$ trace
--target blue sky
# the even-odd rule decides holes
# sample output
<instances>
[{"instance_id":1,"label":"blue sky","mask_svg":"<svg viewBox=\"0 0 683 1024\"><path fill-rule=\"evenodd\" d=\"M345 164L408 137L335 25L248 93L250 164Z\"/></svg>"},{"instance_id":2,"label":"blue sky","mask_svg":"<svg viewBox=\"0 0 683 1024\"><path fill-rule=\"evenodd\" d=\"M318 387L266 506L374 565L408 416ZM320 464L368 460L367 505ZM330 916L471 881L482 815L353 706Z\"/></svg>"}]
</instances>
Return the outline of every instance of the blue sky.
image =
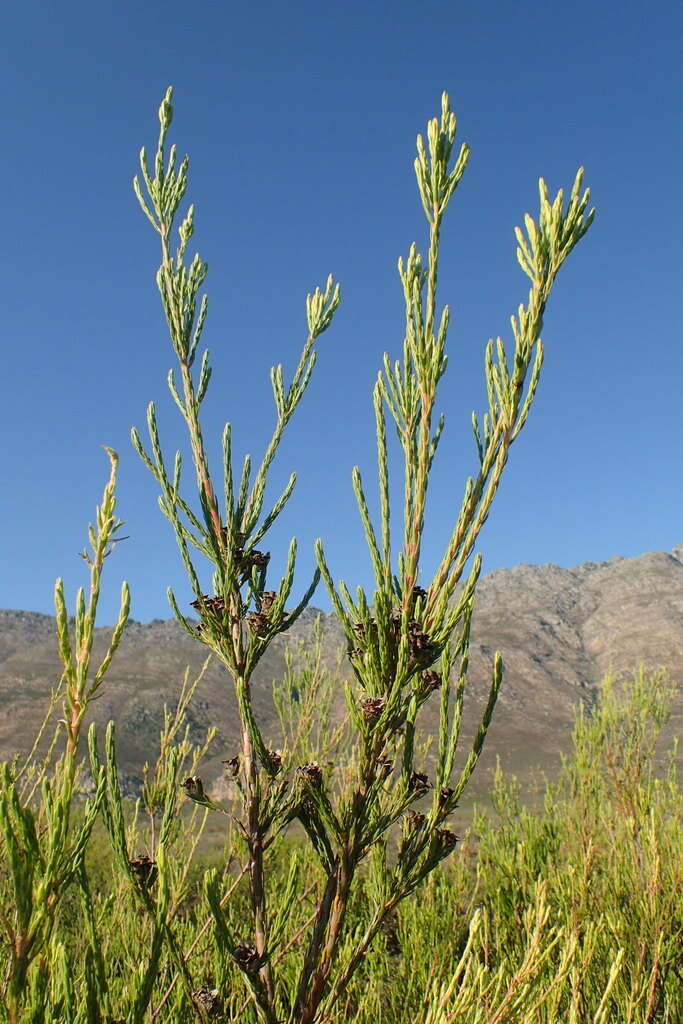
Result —
<instances>
[{"instance_id":1,"label":"blue sky","mask_svg":"<svg viewBox=\"0 0 683 1024\"><path fill-rule=\"evenodd\" d=\"M402 297L395 263L414 240L424 249L425 231L412 168L416 137L448 91L472 159L447 216L443 238L440 300L450 304L449 367L440 392L447 430L434 473L423 564L426 577L437 562L459 509L465 479L476 465L469 415L486 410L483 361L486 340L501 333L510 353L509 316L527 296L527 282L516 262L513 228L537 208L537 178L542 175L553 191L569 184L582 164L598 211L595 224L562 270L544 322L545 363L533 411L510 456L498 496L479 540L484 573L523 562L571 565L669 548L683 540L681 464L681 130L683 7L654 3L430 3L262 4L156 2L105 4L28 2L5 6L0 27L0 88L4 98L0 176L3 209L0 254L3 302L0 607L52 612L53 580L63 575L70 597L86 576L78 553L109 470L102 443L120 452L119 509L130 537L108 561L99 623L113 621L121 579L131 583L133 618L169 617L165 587L172 585L183 603L191 598L169 526L158 511L156 486L130 446L130 426L144 427L147 401L157 401L162 439L169 454L186 442L164 381L173 361L153 277L158 263L157 241L130 189L139 147L156 143L156 110L168 83L176 89L171 139L191 157L189 198L197 210L194 244L208 262L209 315L204 336L215 370L205 407L205 435L215 465L222 424L232 421L237 454L261 454L274 418L267 370L281 360L290 373L304 339L304 296L332 272L343 287L335 326L321 338L317 371L276 463L271 492L296 468L298 490L270 539L273 569L281 567L290 535L300 539L298 593L314 569L313 540L322 535L334 575L369 587L371 575L350 483L352 466L359 464L372 494L375 448L370 393L383 352L401 353ZM313 603L330 607L321 587Z\"/></svg>"}]
</instances>

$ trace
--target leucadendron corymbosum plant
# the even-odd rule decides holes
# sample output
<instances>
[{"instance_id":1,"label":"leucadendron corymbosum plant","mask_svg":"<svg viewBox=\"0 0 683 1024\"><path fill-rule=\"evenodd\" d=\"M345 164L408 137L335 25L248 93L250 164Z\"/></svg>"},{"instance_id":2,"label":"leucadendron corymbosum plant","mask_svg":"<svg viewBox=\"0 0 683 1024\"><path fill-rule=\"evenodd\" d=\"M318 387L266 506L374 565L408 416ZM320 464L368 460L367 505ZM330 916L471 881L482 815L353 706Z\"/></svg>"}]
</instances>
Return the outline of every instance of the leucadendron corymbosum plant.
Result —
<instances>
[{"instance_id":1,"label":"leucadendron corymbosum plant","mask_svg":"<svg viewBox=\"0 0 683 1024\"><path fill-rule=\"evenodd\" d=\"M320 540L315 547L319 569L300 602L290 607L297 543L291 542L284 578L270 581L265 537L293 491L295 475L270 510L264 507L267 477L285 429L312 378L318 337L330 326L340 298L333 277L306 299L307 337L290 383L279 365L270 372L276 414L272 437L254 474L248 454L236 484L229 423L222 436L223 479L220 497L211 477L199 414L212 374L206 349L196 365L208 300L199 294L208 268L198 255L185 259L194 228L193 206L179 222L177 247L172 233L187 187L188 157L177 163L175 145L166 153L166 138L173 112L170 87L159 109L160 135L151 171L143 148L134 190L162 245L157 282L180 376L170 370L167 385L188 429L199 496L198 513L181 495L181 453L170 468L162 452L154 404L148 408L149 452L134 429L133 444L161 487L160 507L171 523L194 594L199 625L181 611L171 590L168 595L176 617L188 633L214 653L234 685L241 723L241 751L227 763L242 800L236 823L243 841L249 885L250 918L239 935L232 932L220 907L221 893L216 872L207 874L204 887L214 918L214 942L241 972L246 998L263 1024L310 1024L326 1020L383 925L396 908L456 846L448 821L478 761L502 680L502 656L496 652L488 701L464 769L453 776L467 676L470 627L482 557L476 556L461 594L454 596L494 497L512 444L526 421L539 379L543 353L540 336L546 303L560 267L593 220L579 170L565 206L561 189L552 202L541 179L539 220L525 215L525 231L516 228L518 261L532 283L527 300L510 320L515 348L510 365L501 339L487 343L485 363L489 407L481 431L476 413L471 416L478 459L477 477L468 479L450 540L431 581L420 579L420 564L429 478L445 421L437 408L438 384L445 371L448 308L437 308L439 249L443 218L469 159L466 144L455 155L456 121L444 92L441 115L428 123L426 143L418 136L415 168L419 193L430 232L426 261L413 246L399 266L406 312L402 358L392 363L387 355L373 391L377 433L380 523L372 522L359 470L353 470L353 483L376 580L374 594L334 584ZM263 735L252 704L251 677L273 638L291 627L312 596L321 574L345 633L352 676L344 692L356 741L351 766L343 772L315 761L291 766ZM264 854L295 819L304 827L323 878L308 925L292 940L287 919L308 879L293 872L291 885L277 903L272 897ZM415 761L415 727L420 707L431 698L441 702L436 773L431 781ZM392 555L387 414L395 427L403 462L403 522L397 558ZM349 924L361 866L368 867L371 902L361 928ZM188 797L211 808L200 777L192 776L183 784ZM213 592L204 594L194 560L199 555L211 564ZM400 823L396 852L388 856L389 841ZM420 812L414 806L428 796L429 804Z\"/></svg>"},{"instance_id":2,"label":"leucadendron corymbosum plant","mask_svg":"<svg viewBox=\"0 0 683 1024\"><path fill-rule=\"evenodd\" d=\"M115 483L118 455L107 447L112 471L96 514L96 523L87 529L91 550L81 554L89 569L90 582L87 602L83 587L77 592L75 621L70 629L62 580L55 582L55 601L59 652L63 667L62 678L35 744L24 762L0 763L0 865L6 866L10 881L8 902L0 911L1 946L10 952L0 985L0 997L10 1023L45 1020L48 1010L66 1012L70 979L65 948L54 936L59 907L73 883L79 888L89 939L95 934L92 907L84 864L85 851L104 797L106 780L103 770L94 772L94 795L86 802L81 823L74 823L74 807L81 753L79 743L86 712L96 696L123 634L130 603L129 588L123 583L119 615L105 654L92 673L94 629L104 561L118 541L123 522L116 517ZM98 969L95 943L85 941L87 1002L96 1003ZM61 701L63 713L46 756L41 761L36 758L38 745L53 709ZM60 743L64 752L53 763L52 756ZM90 726L89 743L95 743L95 725Z\"/></svg>"},{"instance_id":3,"label":"leucadendron corymbosum plant","mask_svg":"<svg viewBox=\"0 0 683 1024\"><path fill-rule=\"evenodd\" d=\"M168 959L177 971L168 995L158 997L163 1010L176 984L186 1002L202 999L204 988L194 988L176 935L179 913L190 889L189 872L209 811L197 825L197 806L183 829L176 809L182 775L193 774L217 731L210 728L202 746L193 745L189 740L188 705L210 660L190 686L187 673L174 714L165 708L157 763L144 766L142 798L129 815L123 801L116 760L113 722L107 727L104 764L100 763L95 723L86 732L92 773L90 798L83 803L81 785L84 723L94 701L101 696L105 677L124 634L130 603L129 588L123 583L119 615L101 654L96 657L95 626L105 560L121 537L122 521L116 517L116 453L107 448L112 470L88 534L91 550L80 553L89 570L90 586L77 592L75 618L69 619L61 578L55 585L57 639L62 674L29 754L0 763L0 1021L12 1024L104 1024L142 1024ZM118 873L104 899L97 891L102 845L92 841L100 811L105 820ZM115 942L135 946L135 964L121 978L121 949L110 949ZM206 931L206 925L184 943L192 951ZM57 708L63 712L49 741L46 736ZM138 851L142 842L153 855ZM222 902L232 894L228 885Z\"/></svg>"}]
</instances>

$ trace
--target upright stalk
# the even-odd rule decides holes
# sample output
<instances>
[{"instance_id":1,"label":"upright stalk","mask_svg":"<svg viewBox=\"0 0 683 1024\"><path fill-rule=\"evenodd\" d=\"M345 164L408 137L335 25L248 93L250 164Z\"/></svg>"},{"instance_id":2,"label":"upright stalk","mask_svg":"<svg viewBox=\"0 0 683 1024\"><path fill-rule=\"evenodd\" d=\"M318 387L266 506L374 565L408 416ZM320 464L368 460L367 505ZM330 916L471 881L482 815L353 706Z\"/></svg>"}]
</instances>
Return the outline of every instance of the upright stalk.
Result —
<instances>
[{"instance_id":1,"label":"upright stalk","mask_svg":"<svg viewBox=\"0 0 683 1024\"><path fill-rule=\"evenodd\" d=\"M541 180L539 224L526 215L526 237L517 228L518 260L532 281L528 302L511 321L516 348L510 370L501 339L487 345L485 366L489 406L482 437L475 413L472 418L479 465L476 482L468 478L462 505L442 559L429 585L418 585L430 474L444 425L443 414L435 424L438 384L446 369L447 306L436 315L442 219L468 162L469 148L464 144L452 161L457 122L444 92L439 116L428 123L426 145L419 135L414 171L430 232L426 268L414 244L399 268L407 316L402 361L385 358L372 395L376 420L380 525L373 525L358 466L351 475L377 584L372 595L333 582L320 540L316 545L318 569L304 598L292 609L286 608L293 584L297 542L290 543L286 572L275 590L266 588L270 553L257 548L293 492L294 474L271 510L263 513L266 480L285 428L308 386L315 363L315 341L328 328L340 299L332 278L306 299L308 334L288 387L280 364L270 372L276 415L272 437L253 476L250 456L245 456L238 484L234 470L229 423L223 431L224 500L220 506L210 475L199 413L212 374L205 350L196 379L193 369L207 310L207 298L197 299L208 268L198 255L185 264L186 248L195 226L192 205L182 219L175 254L170 243L174 221L187 187L187 156L177 167L175 145L166 155L165 139L173 115L169 88L159 110L160 132L152 177L143 148L140 163L147 199L136 176L134 186L138 200L161 240L161 264L156 278L182 381L181 395L170 370L168 388L187 425L201 511L196 514L180 494L181 458L178 452L169 474L159 439L154 404L148 406L149 453L133 430L133 444L161 487L160 506L172 525L194 594L199 626L183 615L171 590L168 598L183 629L214 652L232 679L241 723L241 753L226 761L243 803L236 825L243 841L250 892L250 933L232 936L222 909L215 876L205 883L218 941L240 970L247 992L263 1024L319 1024L328 1017L386 919L455 848L457 838L447 823L480 757L502 680L502 657L496 651L488 698L472 747L459 774L454 772L468 667L470 630L481 560L477 555L459 600L452 597L492 503L512 443L525 422L537 385L542 359L540 332L545 305L559 267L593 220L579 170L565 211L562 190L551 204ZM345 633L351 672L344 694L359 753L350 777L335 780L335 765L295 764L289 753L271 750L255 716L250 685L253 671L274 637L290 628L310 598L321 574ZM295 971L277 968L294 941L287 934L287 914L297 901L293 883L282 905L275 905L264 865L264 853L298 818L324 877L313 915L301 935L303 961ZM395 566L392 560L387 413L394 422L404 460L402 546ZM423 705L438 690L441 710L434 781L416 760L417 717ZM348 912L357 892L359 867L369 861L370 908L363 932L348 944ZM190 553L194 548L213 565L213 594L204 594ZM216 810L198 777L183 784L190 799ZM401 833L393 863L386 851L397 824Z\"/></svg>"},{"instance_id":2,"label":"upright stalk","mask_svg":"<svg viewBox=\"0 0 683 1024\"><path fill-rule=\"evenodd\" d=\"M89 678L95 624L104 560L122 538L117 535L123 523L115 517L117 454L107 448L112 470L96 515L96 525L87 528L92 552L81 553L91 572L87 610L83 588L79 589L76 600L75 637L71 637L62 580L55 582L55 599L59 652L63 665L64 753L47 775L47 765L41 769L41 802L39 810L22 792L21 781L6 764L0 765L0 830L11 872L14 907L2 917L12 955L4 990L10 1024L19 1024L31 995L31 982L39 975L43 982L32 990L45 998L50 977L46 952L52 936L59 904L81 872L85 849L104 795L104 775L95 773L95 796L86 803L83 823L75 831L71 826L82 724L88 707L102 685L103 679L121 639L129 611L130 597L126 583L122 588L120 613L107 650L93 678ZM31 1013L41 1013L34 1001Z\"/></svg>"},{"instance_id":3,"label":"upright stalk","mask_svg":"<svg viewBox=\"0 0 683 1024\"><path fill-rule=\"evenodd\" d=\"M271 965L269 908L264 870L264 852L273 826L293 816L285 804L285 787L275 780L280 771L280 756L266 746L253 713L250 686L251 674L274 637L290 627L307 604L319 579L317 571L303 600L293 609L284 611L293 583L297 543L290 544L287 569L276 591L265 589L269 554L255 548L284 507L293 490L295 474L271 510L263 515L265 481L285 428L308 386L316 359L314 342L328 327L339 302L339 289L329 277L324 290L317 289L306 301L308 335L289 387L285 386L282 366L272 367L271 380L276 410L276 427L252 482L250 456L245 457L238 492L234 491L230 427L226 424L223 439L225 517L221 514L209 471L200 422L200 409L211 375L206 351L203 355L197 384L191 374L207 308L206 295L197 308L197 297L208 267L196 255L189 267L184 265L185 249L194 229L192 206L180 225L178 250L171 255L170 240L174 220L187 185L187 157L176 170L174 145L166 159L165 138L172 119L172 89L168 90L159 110L160 131L152 178L143 149L140 167L149 198L144 198L137 176L133 183L140 205L160 236L162 263L156 276L172 343L177 356L182 380L182 397L176 389L172 370L168 379L170 392L187 424L203 516L203 523L179 495L181 460L177 453L172 478L167 472L157 432L154 405L147 410L152 453L146 453L135 430L132 434L134 445L160 485L162 509L172 523L196 598L193 604L202 619L196 628L180 611L170 590L171 607L185 629L215 653L232 678L241 720L241 751L231 762L244 804L238 826L245 843L253 925L252 941L234 942L231 951L265 1023L275 1024L279 997ZM202 594L187 542L213 562L214 596ZM186 790L193 799L204 801L203 787L195 785Z\"/></svg>"}]
</instances>

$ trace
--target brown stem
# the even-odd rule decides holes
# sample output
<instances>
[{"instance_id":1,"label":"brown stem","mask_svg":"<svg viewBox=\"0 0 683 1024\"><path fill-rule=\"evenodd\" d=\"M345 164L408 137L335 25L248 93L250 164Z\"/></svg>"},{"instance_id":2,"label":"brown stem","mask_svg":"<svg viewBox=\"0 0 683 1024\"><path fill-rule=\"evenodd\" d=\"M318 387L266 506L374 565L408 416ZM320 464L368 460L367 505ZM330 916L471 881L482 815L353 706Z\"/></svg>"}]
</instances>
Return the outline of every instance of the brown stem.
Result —
<instances>
[{"instance_id":1,"label":"brown stem","mask_svg":"<svg viewBox=\"0 0 683 1024\"><path fill-rule=\"evenodd\" d=\"M311 925L315 921L317 910L308 918L295 934L280 951L272 963L277 964L281 962L292 947L296 945L303 934ZM238 1013L238 1020L242 1019L244 1012L253 999L253 997L250 993L244 1001ZM315 882L305 890L305 892L299 898L299 903L302 903L311 893L315 888Z\"/></svg>"},{"instance_id":2,"label":"brown stem","mask_svg":"<svg viewBox=\"0 0 683 1024\"><path fill-rule=\"evenodd\" d=\"M267 950L268 930L267 909L263 862L264 847L260 818L260 790L258 768L248 727L244 724L242 732L242 750L247 791L247 808L249 863L249 871L252 911L254 920L255 945L259 957L265 957ZM265 988L271 1014L274 1013L274 985L270 963L264 963L259 972Z\"/></svg>"},{"instance_id":3,"label":"brown stem","mask_svg":"<svg viewBox=\"0 0 683 1024\"><path fill-rule=\"evenodd\" d=\"M354 795L352 811L342 853L330 875L316 914L314 927L299 983L295 1008L295 1019L298 1024L313 1024L327 987L346 914L351 889L358 861L361 842L360 827L366 816L366 797L373 770L373 762L367 753L361 765L359 786Z\"/></svg>"},{"instance_id":4,"label":"brown stem","mask_svg":"<svg viewBox=\"0 0 683 1024\"><path fill-rule=\"evenodd\" d=\"M242 757L246 795L247 841L249 856L249 869L250 889L255 935L255 944L258 955L262 958L267 952L268 930L267 907L263 862L264 840L260 819L261 797L259 779L259 768L247 722L243 718L242 727ZM234 664L241 667L244 663L244 648L240 615L240 593L236 589L230 600L230 612L232 624L232 640ZM275 999L275 990L270 963L264 963L259 973L267 995L270 1016L274 1019ZM245 700L249 701L249 679L243 675L234 679L237 689L242 691Z\"/></svg>"},{"instance_id":5,"label":"brown stem","mask_svg":"<svg viewBox=\"0 0 683 1024\"><path fill-rule=\"evenodd\" d=\"M326 988L332 969L334 957L347 910L349 895L354 872L353 867L350 865L342 871L338 889L332 904L326 937L318 967L313 976L308 999L300 1018L297 1024L312 1024L316 1019L318 1009Z\"/></svg>"},{"instance_id":6,"label":"brown stem","mask_svg":"<svg viewBox=\"0 0 683 1024\"><path fill-rule=\"evenodd\" d=\"M333 914L340 927L339 904L338 899L340 895L343 869L339 859L329 877L315 916L313 930L300 979L297 993L294 1018L298 1024L309 1024L314 1020L326 979L321 972L325 952L329 953L332 922Z\"/></svg>"},{"instance_id":7,"label":"brown stem","mask_svg":"<svg viewBox=\"0 0 683 1024\"><path fill-rule=\"evenodd\" d=\"M336 980L326 1005L326 1013L328 1013L342 994L377 934L386 916L392 911L400 899L393 899L386 903L380 912L373 920L368 927L365 934L353 954L346 967Z\"/></svg>"}]
</instances>

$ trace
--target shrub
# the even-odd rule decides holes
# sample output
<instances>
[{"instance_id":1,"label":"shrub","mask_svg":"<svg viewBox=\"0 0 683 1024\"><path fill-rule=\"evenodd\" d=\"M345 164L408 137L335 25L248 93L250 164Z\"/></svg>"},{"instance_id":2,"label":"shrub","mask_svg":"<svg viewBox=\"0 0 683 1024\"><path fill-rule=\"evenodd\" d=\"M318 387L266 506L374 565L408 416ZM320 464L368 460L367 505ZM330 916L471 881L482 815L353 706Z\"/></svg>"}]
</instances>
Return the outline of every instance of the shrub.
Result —
<instances>
[{"instance_id":1,"label":"shrub","mask_svg":"<svg viewBox=\"0 0 683 1024\"><path fill-rule=\"evenodd\" d=\"M206 349L196 364L208 305L200 291L208 268L198 255L185 262L195 223L192 205L180 221L175 251L172 234L187 187L188 157L177 163L175 146L165 147L173 112L169 88L159 109L160 133L151 171L143 148L134 191L162 246L157 281L179 375L170 370L167 385L188 429L199 502L197 511L181 494L182 455L169 467L160 441L154 404L148 407L149 450L134 429L132 442L161 489L159 504L174 531L200 619L198 627L168 595L179 624L223 666L237 697L242 737L241 753L227 764L239 794L238 806L230 809L208 798L197 770L203 752L181 738L182 718L167 715L159 758L132 820L127 822L118 779L114 724L108 726L102 754L93 727L87 736L95 791L77 831L70 826L81 724L121 638L128 611L127 587L109 652L89 682L90 653L103 559L117 539L114 491L116 455L92 540L90 604L79 592L74 638L69 632L61 583L56 592L60 654L64 663L65 754L51 766L26 764L16 775L5 765L0 782L0 821L10 878L3 921L10 963L6 988L8 1020L186 1020L190 1011L200 1020L248 1014L264 1023L316 1024L335 1016L382 930L390 935L397 909L455 849L457 839L448 822L477 764L502 680L502 657L497 651L487 704L463 771L453 774L467 677L470 627L482 557L475 556L461 595L454 597L496 492L511 446L527 420L544 358L540 335L545 308L558 271L593 219L579 170L565 207L562 189L552 202L541 179L539 222L525 214L525 232L516 228L518 261L531 282L527 301L511 319L515 350L509 365L502 339L487 344L485 362L489 408L481 426L471 414L478 462L476 478L469 478L449 542L431 581L419 579L428 487L444 424L436 393L445 369L449 309L436 306L442 219L469 160L466 144L455 154L456 120L444 93L440 117L429 121L426 143L418 136L415 170L429 235L426 261L413 245L399 265L406 310L402 359L385 357L373 391L378 457L379 523L373 523L358 467L351 476L376 581L373 595L333 582L320 540L316 543L317 571L302 597L292 603L297 541L292 540L283 579L273 582L263 541L293 492L295 474L270 510L265 505L266 481L282 437L313 376L318 338L331 326L341 295L331 276L306 299L307 337L289 383L280 364L270 370L275 412L273 435L254 473L247 454L237 481L228 423L222 434L222 494L212 480L200 412L212 375ZM332 761L320 755L330 746L322 728L297 728L279 752L262 732L251 701L252 673L275 636L288 630L306 606L322 577L347 640L351 680L344 684L349 728ZM203 874L203 901L209 914L201 925L190 900L190 863L208 813L223 814L235 827L226 844L232 856ZM119 879L101 906L91 888L84 855L97 817L102 813ZM440 699L441 713L434 780L424 772L416 737L420 708L430 699ZM386 416L393 421L403 468L403 522L392 533L389 474L393 461ZM58 909L76 885L83 924L74 971L73 935L57 928ZM202 827L180 831L179 790L204 812ZM308 845L292 851L284 874L274 869L292 825L299 826ZM195 563L199 555L212 566L212 594L203 593ZM533 936L546 925L541 908L524 926ZM305 685L307 723L314 720L314 687ZM141 814L147 818L147 851L138 852ZM321 745L316 758L309 756L316 735Z\"/></svg>"}]
</instances>

